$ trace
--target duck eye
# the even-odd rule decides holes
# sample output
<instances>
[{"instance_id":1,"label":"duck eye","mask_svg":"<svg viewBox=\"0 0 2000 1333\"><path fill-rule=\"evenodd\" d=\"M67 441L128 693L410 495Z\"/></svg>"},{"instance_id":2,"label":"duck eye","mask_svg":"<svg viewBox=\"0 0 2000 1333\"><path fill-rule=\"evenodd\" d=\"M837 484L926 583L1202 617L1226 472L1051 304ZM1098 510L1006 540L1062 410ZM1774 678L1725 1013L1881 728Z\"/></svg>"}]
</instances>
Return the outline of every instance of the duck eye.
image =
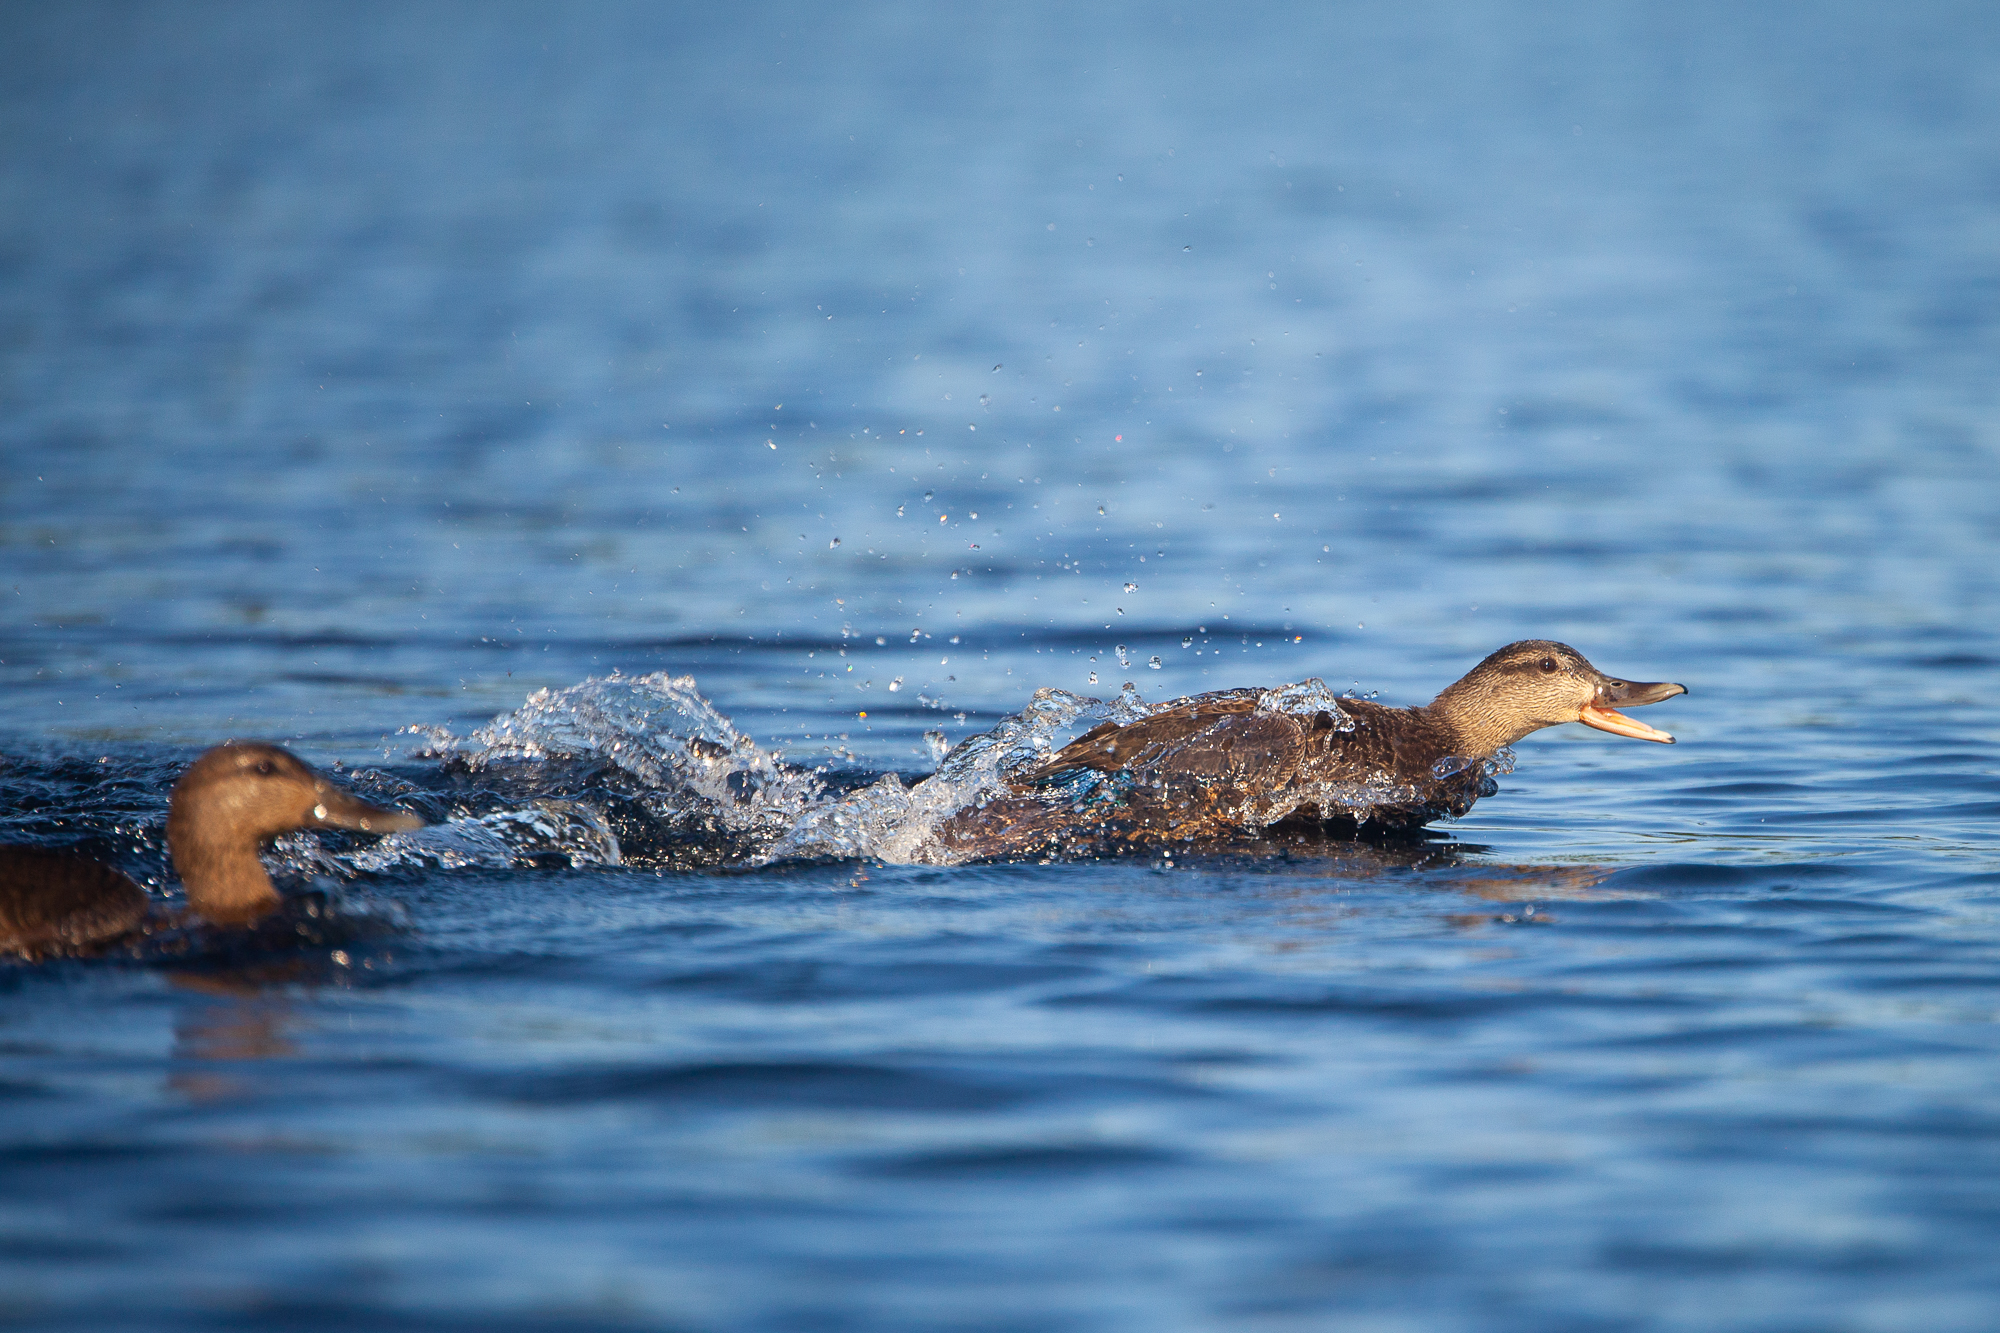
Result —
<instances>
[{"instance_id":1,"label":"duck eye","mask_svg":"<svg viewBox=\"0 0 2000 1333\"><path fill-rule=\"evenodd\" d=\"M1557 663L1552 657L1544 657L1539 664L1541 670L1546 673L1554 673L1557 669Z\"/></svg>"},{"instance_id":2,"label":"duck eye","mask_svg":"<svg viewBox=\"0 0 2000 1333\"><path fill-rule=\"evenodd\" d=\"M269 760L259 760L255 766L255 771L260 775L269 776L275 772L273 763Z\"/></svg>"}]
</instances>

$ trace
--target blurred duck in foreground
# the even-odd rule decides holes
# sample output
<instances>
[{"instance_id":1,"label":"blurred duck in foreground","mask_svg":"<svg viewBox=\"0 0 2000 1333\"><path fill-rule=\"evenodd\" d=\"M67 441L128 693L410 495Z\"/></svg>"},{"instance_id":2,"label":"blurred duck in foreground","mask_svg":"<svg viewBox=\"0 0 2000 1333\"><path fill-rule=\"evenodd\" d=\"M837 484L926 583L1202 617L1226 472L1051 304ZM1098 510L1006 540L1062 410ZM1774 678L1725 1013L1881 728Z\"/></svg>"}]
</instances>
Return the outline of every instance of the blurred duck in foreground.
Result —
<instances>
[{"instance_id":1,"label":"blurred duck in foreground","mask_svg":"<svg viewBox=\"0 0 2000 1333\"><path fill-rule=\"evenodd\" d=\"M953 814L938 831L946 848L960 857L1039 855L1096 844L1142 845L1205 839L1296 821L1380 831L1411 830L1440 817L1463 815L1479 797L1494 793L1492 760L1503 748L1544 727L1576 722L1621 736L1671 744L1674 738L1618 711L1687 693L1680 683L1633 683L1607 676L1567 644L1530 639L1500 648L1425 706L1395 708L1356 698L1304 697L1291 691L1228 690L1181 699L1131 723L1102 723L1011 783L1014 793Z\"/></svg>"},{"instance_id":2,"label":"blurred duck in foreground","mask_svg":"<svg viewBox=\"0 0 2000 1333\"><path fill-rule=\"evenodd\" d=\"M362 802L281 747L257 742L229 742L205 752L177 781L170 798L167 834L172 860L185 888L187 915L221 927L250 928L282 903L258 856L260 844L282 834L305 828L337 828L376 833L407 831L424 826L419 816ZM140 885L114 868L61 850L0 846L0 950L34 958L99 951L154 928L190 925L183 915L157 912Z\"/></svg>"}]
</instances>

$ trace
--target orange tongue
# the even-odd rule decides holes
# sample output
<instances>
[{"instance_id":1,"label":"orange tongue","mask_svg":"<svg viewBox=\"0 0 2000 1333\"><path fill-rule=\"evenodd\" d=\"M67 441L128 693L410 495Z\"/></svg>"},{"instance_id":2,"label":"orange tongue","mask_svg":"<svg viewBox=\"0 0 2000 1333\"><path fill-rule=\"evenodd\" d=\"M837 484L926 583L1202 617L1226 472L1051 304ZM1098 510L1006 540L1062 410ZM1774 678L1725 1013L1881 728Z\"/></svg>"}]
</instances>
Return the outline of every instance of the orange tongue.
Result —
<instances>
[{"instance_id":1,"label":"orange tongue","mask_svg":"<svg viewBox=\"0 0 2000 1333\"><path fill-rule=\"evenodd\" d=\"M1592 705L1583 708L1579 721L1590 727L1633 738L1669 744L1675 743L1674 736L1639 722L1616 710Z\"/></svg>"}]
</instances>

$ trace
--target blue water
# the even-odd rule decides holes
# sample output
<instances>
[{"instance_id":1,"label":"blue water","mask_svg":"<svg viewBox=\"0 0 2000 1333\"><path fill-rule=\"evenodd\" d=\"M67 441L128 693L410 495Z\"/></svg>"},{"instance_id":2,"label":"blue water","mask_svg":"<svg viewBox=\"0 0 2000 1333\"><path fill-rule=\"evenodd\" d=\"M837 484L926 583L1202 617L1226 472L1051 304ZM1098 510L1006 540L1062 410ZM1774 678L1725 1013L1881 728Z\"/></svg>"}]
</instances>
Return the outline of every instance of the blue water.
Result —
<instances>
[{"instance_id":1,"label":"blue water","mask_svg":"<svg viewBox=\"0 0 2000 1333\"><path fill-rule=\"evenodd\" d=\"M172 897L161 832L172 775L223 736L263 736L468 827L537 808L578 835L368 862L358 841L279 848L366 923L342 949L0 967L0 1323L30 1329L1989 1329L2000 1324L2000 374L2000 23L1988 5L1460 3L1385 6L570 6L10 5L0 43L0 835L96 850ZM1640 715L1680 737L1671 750L1567 726L1526 739L1500 793L1419 843L1252 845L1178 859L922 868L865 858L717 868L645 840L618 791L563 757L482 771L454 758L491 719L611 673L686 676L738 728L838 787L931 769L933 746L988 729L1042 687L1149 698L1306 678L1419 703L1504 641L1562 638L1614 675L1686 682L1692 693ZM589 822L626 835L614 866Z\"/></svg>"}]
</instances>

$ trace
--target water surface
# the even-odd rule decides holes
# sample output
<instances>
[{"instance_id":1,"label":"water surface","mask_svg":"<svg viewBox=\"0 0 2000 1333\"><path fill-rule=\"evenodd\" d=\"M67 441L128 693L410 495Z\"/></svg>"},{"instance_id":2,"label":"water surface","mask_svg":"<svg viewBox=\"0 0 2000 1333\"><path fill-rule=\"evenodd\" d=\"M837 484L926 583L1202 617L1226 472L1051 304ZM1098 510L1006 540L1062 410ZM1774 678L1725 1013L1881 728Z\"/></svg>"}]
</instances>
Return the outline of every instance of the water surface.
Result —
<instances>
[{"instance_id":1,"label":"water surface","mask_svg":"<svg viewBox=\"0 0 2000 1333\"><path fill-rule=\"evenodd\" d=\"M460 859L335 866L355 937L282 955L0 969L0 1309L30 1328L1992 1328L1997 1314L2000 667L2000 29L1981 5L1519 5L1358 7L731 8L17 6L0 47L0 811L8 836L94 848L172 897L161 833L172 774L206 743L251 734L475 820L543 797L606 804L573 770L474 783L424 747L612 671L685 675L744 733L843 784L931 769L930 730L955 743L1021 708L1038 686L1149 698L1306 678L1417 703L1509 639L1561 638L1612 673L1691 686L1646 718L1681 738L1671 750L1568 727L1529 738L1498 795L1416 844L1245 846L1194 859L924 868L848 859L718 871L540 834Z\"/></svg>"}]
</instances>

